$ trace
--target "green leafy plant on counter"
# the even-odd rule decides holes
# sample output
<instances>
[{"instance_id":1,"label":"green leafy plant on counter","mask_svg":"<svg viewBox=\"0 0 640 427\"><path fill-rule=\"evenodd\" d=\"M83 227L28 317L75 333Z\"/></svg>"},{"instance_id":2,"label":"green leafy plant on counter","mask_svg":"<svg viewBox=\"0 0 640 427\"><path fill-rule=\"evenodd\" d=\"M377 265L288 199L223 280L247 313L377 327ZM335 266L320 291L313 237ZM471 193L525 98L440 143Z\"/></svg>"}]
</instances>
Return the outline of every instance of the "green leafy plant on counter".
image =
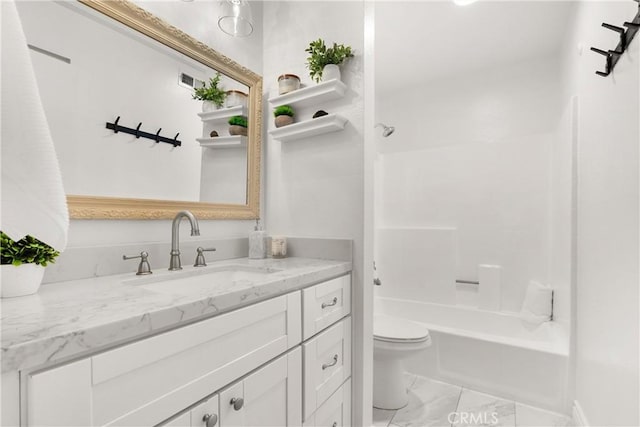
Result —
<instances>
[{"instance_id":1,"label":"green leafy plant on counter","mask_svg":"<svg viewBox=\"0 0 640 427\"><path fill-rule=\"evenodd\" d=\"M194 90L193 99L213 102L218 108L223 105L227 95L222 87L218 87L222 75L218 72L214 77L210 78L209 85L206 85L200 88L195 88Z\"/></svg>"},{"instance_id":2,"label":"green leafy plant on counter","mask_svg":"<svg viewBox=\"0 0 640 427\"><path fill-rule=\"evenodd\" d=\"M49 263L53 263L55 259L60 253L50 246L31 236L27 236L18 241L15 241L8 237L5 233L0 231L0 254L1 264L18 266L22 264L32 263L45 267Z\"/></svg>"},{"instance_id":3,"label":"green leafy plant on counter","mask_svg":"<svg viewBox=\"0 0 640 427\"><path fill-rule=\"evenodd\" d=\"M311 42L309 46L305 51L309 54L306 65L310 72L310 77L317 82L320 82L324 66L330 64L340 65L346 59L354 56L351 47L340 44L334 43L332 47L327 47L324 41L321 38Z\"/></svg>"}]
</instances>

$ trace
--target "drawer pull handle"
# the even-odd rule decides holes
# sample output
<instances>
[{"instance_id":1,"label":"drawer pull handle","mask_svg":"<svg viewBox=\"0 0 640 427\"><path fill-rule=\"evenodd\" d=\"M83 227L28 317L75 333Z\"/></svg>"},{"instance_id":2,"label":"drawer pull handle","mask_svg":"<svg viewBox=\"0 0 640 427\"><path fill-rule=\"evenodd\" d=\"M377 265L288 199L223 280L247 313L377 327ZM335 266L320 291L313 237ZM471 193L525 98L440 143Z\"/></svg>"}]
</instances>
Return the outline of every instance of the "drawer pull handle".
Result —
<instances>
[{"instance_id":1,"label":"drawer pull handle","mask_svg":"<svg viewBox=\"0 0 640 427\"><path fill-rule=\"evenodd\" d=\"M244 401L242 398L232 398L230 402L230 405L233 405L234 410L238 411L243 407Z\"/></svg>"},{"instance_id":2,"label":"drawer pull handle","mask_svg":"<svg viewBox=\"0 0 640 427\"><path fill-rule=\"evenodd\" d=\"M206 427L213 427L217 424L218 418L217 414L205 414L203 417L202 421L204 422Z\"/></svg>"},{"instance_id":3,"label":"drawer pull handle","mask_svg":"<svg viewBox=\"0 0 640 427\"><path fill-rule=\"evenodd\" d=\"M334 422L332 425L332 427L337 427L338 426L338 422Z\"/></svg>"},{"instance_id":4,"label":"drawer pull handle","mask_svg":"<svg viewBox=\"0 0 640 427\"><path fill-rule=\"evenodd\" d=\"M336 365L338 361L338 354L335 354L333 357L333 361L329 363L325 364L322 365L322 370L324 370L330 367L332 367Z\"/></svg>"},{"instance_id":5,"label":"drawer pull handle","mask_svg":"<svg viewBox=\"0 0 640 427\"><path fill-rule=\"evenodd\" d=\"M335 306L337 304L338 300L338 298L336 297L334 297L331 302L327 303L327 302L322 303L321 308L323 309L327 307Z\"/></svg>"}]
</instances>

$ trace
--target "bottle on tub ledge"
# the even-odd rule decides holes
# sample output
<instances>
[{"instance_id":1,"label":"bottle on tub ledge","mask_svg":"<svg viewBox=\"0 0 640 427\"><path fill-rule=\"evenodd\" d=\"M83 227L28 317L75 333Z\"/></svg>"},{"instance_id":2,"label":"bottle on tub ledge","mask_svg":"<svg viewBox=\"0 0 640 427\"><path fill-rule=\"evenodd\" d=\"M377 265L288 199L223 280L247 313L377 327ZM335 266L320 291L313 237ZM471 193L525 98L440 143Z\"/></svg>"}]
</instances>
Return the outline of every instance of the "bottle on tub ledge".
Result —
<instances>
[{"instance_id":1,"label":"bottle on tub ledge","mask_svg":"<svg viewBox=\"0 0 640 427\"><path fill-rule=\"evenodd\" d=\"M262 229L259 223L259 219L256 219L256 224L253 231L250 232L249 237L249 259L262 259L266 258L267 254L267 235L266 231Z\"/></svg>"}]
</instances>

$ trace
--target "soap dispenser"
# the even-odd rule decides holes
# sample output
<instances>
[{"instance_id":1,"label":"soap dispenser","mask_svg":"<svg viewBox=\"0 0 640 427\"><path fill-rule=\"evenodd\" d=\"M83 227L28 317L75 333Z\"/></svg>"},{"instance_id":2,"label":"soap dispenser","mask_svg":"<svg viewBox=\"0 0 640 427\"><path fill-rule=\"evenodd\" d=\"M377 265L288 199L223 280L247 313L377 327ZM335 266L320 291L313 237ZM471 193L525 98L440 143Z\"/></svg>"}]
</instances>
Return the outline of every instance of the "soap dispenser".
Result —
<instances>
[{"instance_id":1,"label":"soap dispenser","mask_svg":"<svg viewBox=\"0 0 640 427\"><path fill-rule=\"evenodd\" d=\"M250 232L249 237L249 259L261 259L266 258L267 252L267 235L265 230L262 230L259 224L259 220L257 218L254 231Z\"/></svg>"}]
</instances>

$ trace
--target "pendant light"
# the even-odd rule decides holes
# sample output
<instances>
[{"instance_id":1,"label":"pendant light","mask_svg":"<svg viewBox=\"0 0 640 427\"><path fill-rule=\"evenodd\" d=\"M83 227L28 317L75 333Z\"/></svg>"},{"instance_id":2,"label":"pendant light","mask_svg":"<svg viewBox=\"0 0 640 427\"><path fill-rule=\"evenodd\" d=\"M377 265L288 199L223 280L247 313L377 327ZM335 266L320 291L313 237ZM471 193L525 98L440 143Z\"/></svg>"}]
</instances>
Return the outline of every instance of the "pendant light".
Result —
<instances>
[{"instance_id":1,"label":"pendant light","mask_svg":"<svg viewBox=\"0 0 640 427\"><path fill-rule=\"evenodd\" d=\"M223 32L235 37L248 37L253 31L253 26L251 9L247 0L222 0L220 3L221 9L220 16L218 20L218 25Z\"/></svg>"}]
</instances>

